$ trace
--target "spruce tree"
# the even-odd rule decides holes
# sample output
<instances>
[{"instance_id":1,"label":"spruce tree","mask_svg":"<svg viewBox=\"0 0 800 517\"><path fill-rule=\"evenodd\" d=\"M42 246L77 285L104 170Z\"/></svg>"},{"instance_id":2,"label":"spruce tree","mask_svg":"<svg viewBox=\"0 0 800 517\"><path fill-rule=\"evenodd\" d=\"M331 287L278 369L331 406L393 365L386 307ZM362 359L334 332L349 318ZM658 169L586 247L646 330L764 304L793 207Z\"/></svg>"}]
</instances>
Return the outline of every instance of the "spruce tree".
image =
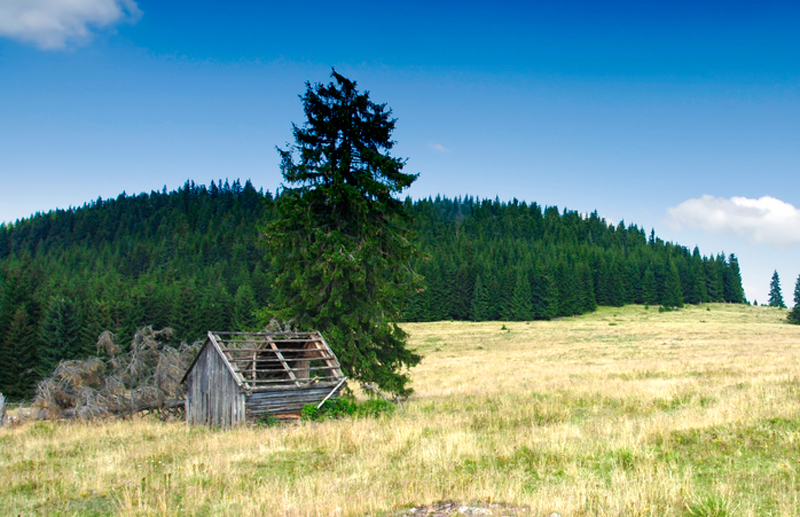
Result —
<instances>
[{"instance_id":1,"label":"spruce tree","mask_svg":"<svg viewBox=\"0 0 800 517\"><path fill-rule=\"evenodd\" d=\"M200 301L200 313L201 317L198 323L198 330L202 333L212 330L229 329L231 322L230 312L231 312L232 299L227 291L227 288L221 283L207 283L206 287L202 291L202 297Z\"/></svg>"},{"instance_id":2,"label":"spruce tree","mask_svg":"<svg viewBox=\"0 0 800 517\"><path fill-rule=\"evenodd\" d=\"M534 270L531 278L532 294L532 311L534 319L548 319L548 302L547 281L543 266L537 265Z\"/></svg>"},{"instance_id":3,"label":"spruce tree","mask_svg":"<svg viewBox=\"0 0 800 517\"><path fill-rule=\"evenodd\" d=\"M444 317L441 319L455 320L459 319L458 317L459 311L457 307L461 302L459 295L463 295L458 286L458 273L451 254L445 260L441 269L442 273L441 296Z\"/></svg>"},{"instance_id":4,"label":"spruce tree","mask_svg":"<svg viewBox=\"0 0 800 517\"><path fill-rule=\"evenodd\" d=\"M539 276L534 296L538 299L534 305L534 318L539 319L550 320L557 317L561 314L558 295L558 286L551 273L549 272Z\"/></svg>"},{"instance_id":5,"label":"spruce tree","mask_svg":"<svg viewBox=\"0 0 800 517\"><path fill-rule=\"evenodd\" d=\"M38 370L41 375L49 375L61 360L76 359L80 357L81 320L74 302L70 298L62 297L55 297L51 300L44 318L40 333L39 359Z\"/></svg>"},{"instance_id":6,"label":"spruce tree","mask_svg":"<svg viewBox=\"0 0 800 517\"><path fill-rule=\"evenodd\" d=\"M200 304L198 303L197 294L192 283L186 282L190 285L184 284L176 284L170 316L170 326L176 333L177 338L186 341L190 341L203 337L204 331L199 312ZM205 331L212 330L216 329L206 328Z\"/></svg>"},{"instance_id":7,"label":"spruce tree","mask_svg":"<svg viewBox=\"0 0 800 517\"><path fill-rule=\"evenodd\" d=\"M707 283L706 288L709 302L720 302L724 301L724 258L721 254L710 258L706 262L706 277Z\"/></svg>"},{"instance_id":8,"label":"spruce tree","mask_svg":"<svg viewBox=\"0 0 800 517\"><path fill-rule=\"evenodd\" d=\"M670 261L669 267L665 281L664 288L664 294L661 302L662 306L670 308L679 307L683 307L683 297L679 273L675 262Z\"/></svg>"},{"instance_id":9,"label":"spruce tree","mask_svg":"<svg viewBox=\"0 0 800 517\"><path fill-rule=\"evenodd\" d=\"M565 315L571 315L580 314L581 296L581 291L579 287L579 283L575 275L575 270L572 264L566 264L562 262L555 267L556 275L559 280L558 284L559 292L560 310Z\"/></svg>"},{"instance_id":10,"label":"spruce tree","mask_svg":"<svg viewBox=\"0 0 800 517\"><path fill-rule=\"evenodd\" d=\"M591 312L597 309L597 303L595 297L593 279L590 267L584 263L579 266L580 283L581 295L581 305L579 309L579 314Z\"/></svg>"},{"instance_id":11,"label":"spruce tree","mask_svg":"<svg viewBox=\"0 0 800 517\"><path fill-rule=\"evenodd\" d=\"M491 315L490 300L488 289L483 284L480 274L476 278L473 290L473 294L471 308L471 320L476 322L481 321L487 321Z\"/></svg>"},{"instance_id":12,"label":"spruce tree","mask_svg":"<svg viewBox=\"0 0 800 517\"><path fill-rule=\"evenodd\" d=\"M396 323L401 317L403 300L415 287L418 278L408 265L416 253L403 203L395 197L412 184L418 175L402 173L405 161L390 155L394 142L390 139L396 122L386 105L373 103L368 92L358 92L356 83L333 71L333 81L327 85L306 83L306 93L301 97L307 122L301 127L293 124L294 144L278 151L281 158L281 168L286 185L277 200L277 219L266 225L264 233L272 251L276 305L264 311L263 317L274 315L303 329L314 329L324 332L348 376L363 382L374 382L382 389L399 394L410 393L408 375L401 370L415 365L422 359L406 347L406 334Z\"/></svg>"},{"instance_id":13,"label":"spruce tree","mask_svg":"<svg viewBox=\"0 0 800 517\"><path fill-rule=\"evenodd\" d=\"M652 268L648 265L644 273L642 280L643 303L650 305L656 305L658 302L658 292L655 275Z\"/></svg>"},{"instance_id":14,"label":"spruce tree","mask_svg":"<svg viewBox=\"0 0 800 517\"><path fill-rule=\"evenodd\" d=\"M471 319L471 300L473 292L473 288L471 278L470 271L466 264L461 264L458 269L455 276L455 285L453 290L454 296L453 305L449 313L454 320L465 321Z\"/></svg>"},{"instance_id":15,"label":"spruce tree","mask_svg":"<svg viewBox=\"0 0 800 517\"><path fill-rule=\"evenodd\" d=\"M256 321L255 314L257 306L253 289L249 284L243 284L238 287L234 298L232 316L232 328L237 331L251 330Z\"/></svg>"},{"instance_id":16,"label":"spruce tree","mask_svg":"<svg viewBox=\"0 0 800 517\"><path fill-rule=\"evenodd\" d=\"M81 348L81 355L87 356L97 354L97 340L101 333L106 330L111 330L113 326L111 322L109 305L100 300L95 300L87 304L84 314L83 323L80 334Z\"/></svg>"},{"instance_id":17,"label":"spruce tree","mask_svg":"<svg viewBox=\"0 0 800 517\"><path fill-rule=\"evenodd\" d=\"M157 329L159 329L169 326L172 301L169 290L151 281L142 283L139 288L142 295L138 296L142 307L143 316L145 324L150 325Z\"/></svg>"},{"instance_id":18,"label":"spruce tree","mask_svg":"<svg viewBox=\"0 0 800 517\"><path fill-rule=\"evenodd\" d=\"M730 303L745 303L744 291L742 285L742 280L737 257L732 253L728 256L728 260L723 277L724 289L724 301Z\"/></svg>"},{"instance_id":19,"label":"spruce tree","mask_svg":"<svg viewBox=\"0 0 800 517\"><path fill-rule=\"evenodd\" d=\"M691 290L689 294L689 303L693 303L697 304L706 302L708 299L706 273L702 257L698 247L696 246L693 251L689 267L690 267Z\"/></svg>"},{"instance_id":20,"label":"spruce tree","mask_svg":"<svg viewBox=\"0 0 800 517\"><path fill-rule=\"evenodd\" d=\"M793 308L787 316L788 322L795 324L800 324L800 274L797 279L794 291L794 298L793 296L794 304Z\"/></svg>"},{"instance_id":21,"label":"spruce tree","mask_svg":"<svg viewBox=\"0 0 800 517\"><path fill-rule=\"evenodd\" d=\"M508 266L500 273L499 280L498 290L493 298L496 312L500 320L507 321L512 321L514 312L513 301L514 290L517 278L516 271Z\"/></svg>"},{"instance_id":22,"label":"spruce tree","mask_svg":"<svg viewBox=\"0 0 800 517\"><path fill-rule=\"evenodd\" d=\"M425 288L423 294L424 303L423 316L423 321L439 321L447 319L449 311L446 281L443 277L440 265L439 263L432 263L426 270L425 277Z\"/></svg>"},{"instance_id":23,"label":"spruce tree","mask_svg":"<svg viewBox=\"0 0 800 517\"><path fill-rule=\"evenodd\" d=\"M511 321L527 321L533 319L532 306L532 294L531 287L527 273L521 270L517 272L515 285L509 308L508 319Z\"/></svg>"},{"instance_id":24,"label":"spruce tree","mask_svg":"<svg viewBox=\"0 0 800 517\"><path fill-rule=\"evenodd\" d=\"M30 396L32 387L37 379L34 369L36 365L36 332L24 304L16 310L5 334L4 346L0 352L0 391L12 399L22 399Z\"/></svg>"},{"instance_id":25,"label":"spruce tree","mask_svg":"<svg viewBox=\"0 0 800 517\"><path fill-rule=\"evenodd\" d=\"M624 289L622 275L618 262L612 257L609 261L601 262L602 266L600 274L600 290L603 296L603 300L602 305L620 307L624 305Z\"/></svg>"},{"instance_id":26,"label":"spruce tree","mask_svg":"<svg viewBox=\"0 0 800 517\"><path fill-rule=\"evenodd\" d=\"M779 276L776 270L775 270L772 276L770 283L769 297L768 304L771 307L786 308L782 295Z\"/></svg>"}]
</instances>

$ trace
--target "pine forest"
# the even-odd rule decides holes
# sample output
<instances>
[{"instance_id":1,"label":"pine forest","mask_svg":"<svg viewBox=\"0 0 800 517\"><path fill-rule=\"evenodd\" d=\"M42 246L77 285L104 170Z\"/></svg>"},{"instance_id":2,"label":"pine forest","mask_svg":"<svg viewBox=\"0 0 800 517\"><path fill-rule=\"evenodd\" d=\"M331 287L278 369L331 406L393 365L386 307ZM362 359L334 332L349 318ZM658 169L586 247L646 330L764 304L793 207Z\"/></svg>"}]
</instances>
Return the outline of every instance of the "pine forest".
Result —
<instances>
[{"instance_id":1,"label":"pine forest","mask_svg":"<svg viewBox=\"0 0 800 517\"><path fill-rule=\"evenodd\" d=\"M0 227L0 392L13 399L29 398L37 382L63 360L98 355L97 338L105 329L115 333L119 344L129 343L135 331L145 325L174 328L174 340L194 341L210 330L242 330L258 328L271 302L269 252L261 233L274 214L274 197L246 183L225 181L203 186L190 181L177 190L97 200L82 207L40 214ZM736 255L703 256L700 252L664 240L633 225L610 225L596 213L586 214L518 201L507 202L469 197L450 199L440 197L405 201L420 253L410 267L424 278L421 289L407 295L404 312L397 318L404 321L487 320L523 321L576 315L592 311L598 306L621 306L634 303L671 308L706 302L745 303Z\"/></svg>"}]
</instances>

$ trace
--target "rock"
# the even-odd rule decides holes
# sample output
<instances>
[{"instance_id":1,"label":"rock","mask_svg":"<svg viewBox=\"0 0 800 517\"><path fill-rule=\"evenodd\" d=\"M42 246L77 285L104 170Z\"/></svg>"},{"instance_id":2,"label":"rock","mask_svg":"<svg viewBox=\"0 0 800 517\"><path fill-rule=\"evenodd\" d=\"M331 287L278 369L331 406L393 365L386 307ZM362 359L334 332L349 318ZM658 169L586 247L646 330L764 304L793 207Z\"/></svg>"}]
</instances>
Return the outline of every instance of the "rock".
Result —
<instances>
[{"instance_id":1,"label":"rock","mask_svg":"<svg viewBox=\"0 0 800 517\"><path fill-rule=\"evenodd\" d=\"M488 516L492 515L492 511L488 509L484 508L467 506L460 506L457 511L467 517Z\"/></svg>"}]
</instances>

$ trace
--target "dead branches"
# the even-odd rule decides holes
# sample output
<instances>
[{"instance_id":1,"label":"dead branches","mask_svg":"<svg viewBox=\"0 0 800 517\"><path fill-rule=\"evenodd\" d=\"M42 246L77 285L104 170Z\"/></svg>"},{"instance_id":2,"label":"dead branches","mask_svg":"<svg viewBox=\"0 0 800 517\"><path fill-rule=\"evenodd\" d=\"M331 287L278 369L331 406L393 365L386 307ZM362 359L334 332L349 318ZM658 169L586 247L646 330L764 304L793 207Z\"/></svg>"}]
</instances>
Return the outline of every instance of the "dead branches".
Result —
<instances>
[{"instance_id":1,"label":"dead branches","mask_svg":"<svg viewBox=\"0 0 800 517\"><path fill-rule=\"evenodd\" d=\"M78 418L84 420L117 416L129 416L139 412L157 410L164 416L181 410L185 396L184 389L180 382L183 373L194 358L199 348L199 343L192 345L182 344L177 348L166 344L172 334L172 329L155 330L150 325L137 331L132 341L130 351L119 355L119 348L114 342L114 335L105 331L98 339L97 348L111 357L106 360L96 357L80 361L62 361L50 377L39 383L34 406L42 418Z\"/></svg>"}]
</instances>

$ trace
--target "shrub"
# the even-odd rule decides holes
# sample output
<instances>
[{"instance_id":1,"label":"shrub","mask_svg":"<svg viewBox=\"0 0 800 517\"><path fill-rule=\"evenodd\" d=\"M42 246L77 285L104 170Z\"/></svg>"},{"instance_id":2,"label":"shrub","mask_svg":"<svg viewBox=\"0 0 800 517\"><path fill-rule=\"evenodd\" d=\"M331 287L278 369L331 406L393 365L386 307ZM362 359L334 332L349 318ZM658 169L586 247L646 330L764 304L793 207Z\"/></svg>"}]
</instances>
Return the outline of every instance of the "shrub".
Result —
<instances>
[{"instance_id":1,"label":"shrub","mask_svg":"<svg viewBox=\"0 0 800 517\"><path fill-rule=\"evenodd\" d=\"M348 397L341 397L341 398L325 401L318 409L316 404L309 404L304 406L300 415L302 420L309 421L320 421L333 418L340 418L350 416L359 418L368 417L377 417L383 414L389 415L393 413L395 405L390 402L380 399L373 399L360 403Z\"/></svg>"},{"instance_id":2,"label":"shrub","mask_svg":"<svg viewBox=\"0 0 800 517\"><path fill-rule=\"evenodd\" d=\"M255 420L255 424L261 426L272 427L280 424L282 422L278 418L268 413L264 413Z\"/></svg>"}]
</instances>

